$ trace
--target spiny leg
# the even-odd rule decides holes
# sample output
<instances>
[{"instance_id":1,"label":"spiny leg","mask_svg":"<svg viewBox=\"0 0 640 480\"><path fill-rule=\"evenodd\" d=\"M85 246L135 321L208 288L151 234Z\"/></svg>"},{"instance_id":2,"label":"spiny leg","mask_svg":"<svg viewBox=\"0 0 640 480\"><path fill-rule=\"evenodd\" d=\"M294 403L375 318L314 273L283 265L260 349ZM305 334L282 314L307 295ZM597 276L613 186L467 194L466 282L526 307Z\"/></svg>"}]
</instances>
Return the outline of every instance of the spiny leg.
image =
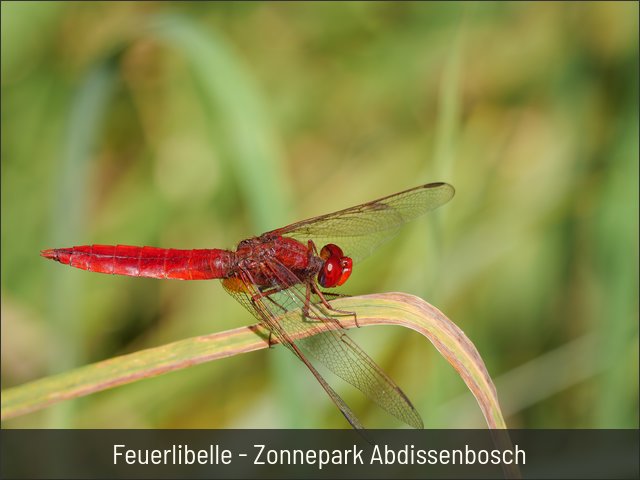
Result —
<instances>
[{"instance_id":1,"label":"spiny leg","mask_svg":"<svg viewBox=\"0 0 640 480\"><path fill-rule=\"evenodd\" d=\"M328 292L323 292L320 290L315 282L312 281L307 283L307 302L310 300L311 290L317 295L320 300L320 303L329 311L340 315L347 316L352 316L357 327L359 327L357 316L356 312L337 309L332 306L326 299L325 295L336 297L348 297L348 295L338 293ZM338 323L340 322L336 319L333 319ZM307 313L305 311L305 316Z\"/></svg>"},{"instance_id":2,"label":"spiny leg","mask_svg":"<svg viewBox=\"0 0 640 480\"><path fill-rule=\"evenodd\" d=\"M328 317L321 317L314 315L310 312L311 298L311 288L308 283L305 283L305 301L302 310L303 315L306 319L320 321L324 321L331 320L339 324L336 318Z\"/></svg>"},{"instance_id":3,"label":"spiny leg","mask_svg":"<svg viewBox=\"0 0 640 480\"><path fill-rule=\"evenodd\" d=\"M327 308L334 312L336 312L342 315L349 316L354 316L354 321L357 327L361 327L358 322L356 312L342 310L333 308L330 304L327 303ZM321 295L317 295L322 298L324 296L326 302L326 297L333 297L332 300L336 298L347 298L351 296L349 295L335 292L331 292L321 291Z\"/></svg>"},{"instance_id":4,"label":"spiny leg","mask_svg":"<svg viewBox=\"0 0 640 480\"><path fill-rule=\"evenodd\" d=\"M272 298L270 297L275 293L277 293L283 290L283 288L275 287L271 287L271 288L263 290L258 293L251 296L251 301L255 308L260 308L258 300L264 298L270 301L273 305L282 310L283 314L287 312L286 308ZM269 331L268 344L268 348L272 348L275 342L272 341L273 335L273 331L267 326Z\"/></svg>"}]
</instances>

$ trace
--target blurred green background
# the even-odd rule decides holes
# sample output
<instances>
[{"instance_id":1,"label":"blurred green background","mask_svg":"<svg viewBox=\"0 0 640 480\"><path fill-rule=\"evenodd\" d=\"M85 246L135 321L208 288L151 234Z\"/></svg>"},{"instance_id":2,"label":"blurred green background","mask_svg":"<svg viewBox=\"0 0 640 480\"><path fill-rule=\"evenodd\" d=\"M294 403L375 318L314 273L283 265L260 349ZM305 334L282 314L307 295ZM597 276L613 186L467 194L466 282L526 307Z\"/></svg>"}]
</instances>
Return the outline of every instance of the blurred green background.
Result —
<instances>
[{"instance_id":1,"label":"blurred green background","mask_svg":"<svg viewBox=\"0 0 640 480\"><path fill-rule=\"evenodd\" d=\"M638 427L638 3L210 3L2 3L2 388L7 388L85 364L186 338L255 322L216 282L182 282L95 275L40 259L40 249L95 243L190 248L233 247L239 240L303 218L340 209L430 181L450 181L458 192L448 205L405 228L400 236L356 268L343 293L403 291L421 296L456 321L476 345L494 379L509 427L537 428ZM305 368L283 349L275 348L206 364L78 399L3 423L4 427L192 428L271 427L348 427L345 421ZM428 427L484 427L480 410L459 376L422 336L404 329L377 326L352 333L412 399ZM367 426L401 426L360 396L345 394Z\"/></svg>"}]
</instances>

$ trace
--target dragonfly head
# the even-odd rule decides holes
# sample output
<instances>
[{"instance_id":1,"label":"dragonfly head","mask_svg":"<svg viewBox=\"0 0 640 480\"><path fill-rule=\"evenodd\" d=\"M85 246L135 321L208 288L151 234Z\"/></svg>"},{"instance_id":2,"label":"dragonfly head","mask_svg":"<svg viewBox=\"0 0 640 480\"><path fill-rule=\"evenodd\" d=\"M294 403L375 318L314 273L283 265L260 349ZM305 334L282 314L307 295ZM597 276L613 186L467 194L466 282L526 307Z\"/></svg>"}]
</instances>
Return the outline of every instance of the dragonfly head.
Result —
<instances>
[{"instance_id":1,"label":"dragonfly head","mask_svg":"<svg viewBox=\"0 0 640 480\"><path fill-rule=\"evenodd\" d=\"M320 256L324 262L318 274L318 281L321 286L326 288L330 288L339 286L346 282L352 271L352 259L344 255L340 247L334 244L327 244L320 250Z\"/></svg>"}]
</instances>

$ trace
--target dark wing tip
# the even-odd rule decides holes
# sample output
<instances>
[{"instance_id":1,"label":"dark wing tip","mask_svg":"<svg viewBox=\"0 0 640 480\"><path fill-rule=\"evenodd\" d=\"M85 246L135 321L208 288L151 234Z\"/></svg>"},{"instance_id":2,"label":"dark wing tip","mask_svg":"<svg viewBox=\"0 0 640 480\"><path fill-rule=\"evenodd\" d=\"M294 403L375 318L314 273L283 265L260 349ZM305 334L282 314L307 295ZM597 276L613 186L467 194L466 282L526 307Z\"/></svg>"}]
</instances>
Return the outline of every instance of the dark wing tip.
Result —
<instances>
[{"instance_id":1,"label":"dark wing tip","mask_svg":"<svg viewBox=\"0 0 640 480\"><path fill-rule=\"evenodd\" d=\"M421 187L427 189L432 188L447 187L444 189L450 190L452 194L452 197L455 193L455 189L451 184L444 182L433 182L424 185Z\"/></svg>"},{"instance_id":2,"label":"dark wing tip","mask_svg":"<svg viewBox=\"0 0 640 480\"><path fill-rule=\"evenodd\" d=\"M451 184L444 182L432 182L434 183L429 183L416 188L416 190L422 190L426 191L433 190L435 195L439 198L439 200L436 205L433 206L434 209L450 201L454 197L455 193L455 188Z\"/></svg>"}]
</instances>

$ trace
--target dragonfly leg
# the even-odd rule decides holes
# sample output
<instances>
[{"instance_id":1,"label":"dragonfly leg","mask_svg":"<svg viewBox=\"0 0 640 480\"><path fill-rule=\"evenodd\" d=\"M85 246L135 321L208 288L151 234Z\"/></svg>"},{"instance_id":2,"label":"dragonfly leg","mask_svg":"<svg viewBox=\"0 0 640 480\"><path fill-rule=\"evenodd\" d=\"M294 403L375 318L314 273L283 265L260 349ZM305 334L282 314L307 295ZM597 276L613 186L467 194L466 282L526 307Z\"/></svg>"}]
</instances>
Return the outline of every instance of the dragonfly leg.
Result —
<instances>
[{"instance_id":1,"label":"dragonfly leg","mask_svg":"<svg viewBox=\"0 0 640 480\"><path fill-rule=\"evenodd\" d=\"M257 301L261 298L266 298L272 302L275 306L286 312L286 309L269 297L269 294L274 293L274 291L264 291L251 297L251 301L255 308L259 308L257 305ZM269 327L269 335L267 340L268 348L272 348L275 342L273 342L273 332Z\"/></svg>"},{"instance_id":2,"label":"dragonfly leg","mask_svg":"<svg viewBox=\"0 0 640 480\"><path fill-rule=\"evenodd\" d=\"M281 310L282 314L287 314L288 310L270 296L286 289L282 288L276 287L271 287L265 290L261 290L258 294L252 295L251 300L255 308L258 308L257 304L259 299L266 299L277 308ZM306 312L303 311L305 317L310 318L315 318L313 317L309 317ZM318 320L326 320L322 318L318 318ZM270 336L273 334L270 332Z\"/></svg>"},{"instance_id":3,"label":"dragonfly leg","mask_svg":"<svg viewBox=\"0 0 640 480\"><path fill-rule=\"evenodd\" d=\"M357 316L356 312L337 309L335 308L327 301L326 296L337 297L348 297L348 295L331 292L322 292L314 282L308 282L311 284L307 284L307 302L309 301L311 290L317 295L321 303L325 308L331 312L336 313L340 315L347 316L352 316L357 327L359 327Z\"/></svg>"},{"instance_id":4,"label":"dragonfly leg","mask_svg":"<svg viewBox=\"0 0 640 480\"><path fill-rule=\"evenodd\" d=\"M318 256L318 253L317 248L313 240L308 240L307 244L308 244L309 253L310 257L312 254L316 256Z\"/></svg>"},{"instance_id":5,"label":"dragonfly leg","mask_svg":"<svg viewBox=\"0 0 640 480\"><path fill-rule=\"evenodd\" d=\"M305 301L302 310L304 317L310 320L323 321L331 320L339 324L337 319L329 317L320 317L311 313L310 309L311 301L311 296L312 286L311 288L308 282L306 285Z\"/></svg>"},{"instance_id":6,"label":"dragonfly leg","mask_svg":"<svg viewBox=\"0 0 640 480\"><path fill-rule=\"evenodd\" d=\"M346 298L350 295L335 292L319 291L318 295L321 300L326 307L327 308L332 311L346 316L353 316L356 327L360 327L358 321L356 312L342 310L333 308L326 299L326 297L332 297L332 299L339 298Z\"/></svg>"},{"instance_id":7,"label":"dragonfly leg","mask_svg":"<svg viewBox=\"0 0 640 480\"><path fill-rule=\"evenodd\" d=\"M270 301L273 305L282 310L283 314L288 311L281 305L272 298L271 299L271 295L278 292L283 290L281 288L273 287L265 290L261 290L258 294L256 294L251 297L252 303L256 304L259 299L265 298Z\"/></svg>"}]
</instances>

